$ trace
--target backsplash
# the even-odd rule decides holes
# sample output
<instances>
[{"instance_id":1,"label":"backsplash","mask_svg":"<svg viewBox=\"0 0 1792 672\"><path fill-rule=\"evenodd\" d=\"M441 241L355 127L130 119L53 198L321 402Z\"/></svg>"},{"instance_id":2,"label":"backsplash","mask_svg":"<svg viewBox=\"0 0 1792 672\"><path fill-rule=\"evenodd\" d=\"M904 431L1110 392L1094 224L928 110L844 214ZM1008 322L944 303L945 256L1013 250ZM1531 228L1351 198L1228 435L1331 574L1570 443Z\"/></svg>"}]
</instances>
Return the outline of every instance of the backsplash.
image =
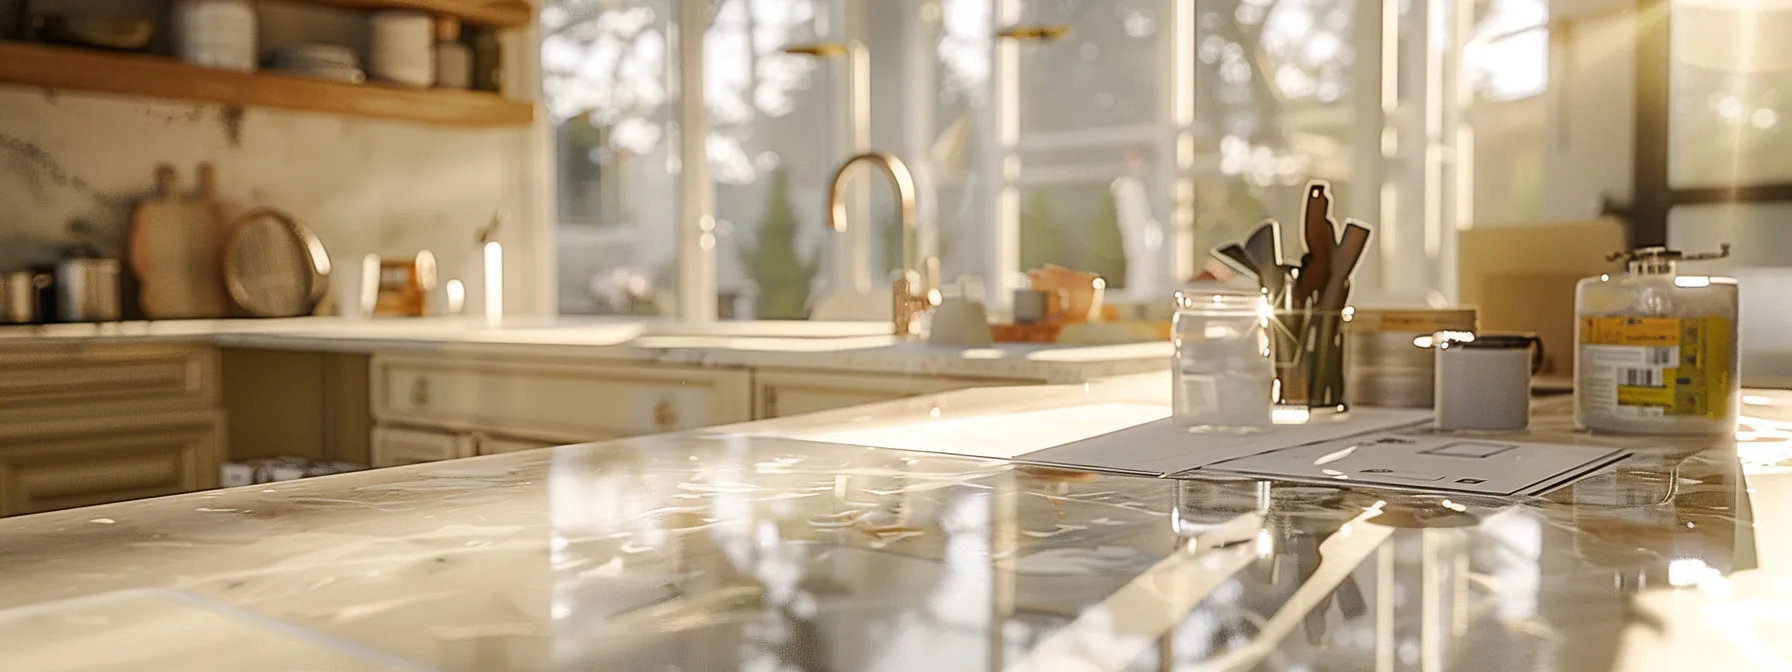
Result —
<instances>
[{"instance_id":1,"label":"backsplash","mask_svg":"<svg viewBox=\"0 0 1792 672\"><path fill-rule=\"evenodd\" d=\"M396 123L205 104L152 101L9 87L0 89L0 270L12 270L54 260L58 246L75 241L68 229L73 220L88 221L104 254L120 256L132 204L152 193L154 168L164 162L177 168L182 190L195 189L197 165L207 161L216 166L220 198L239 209L263 205L284 210L317 233L334 259L356 259L368 253L411 253L428 248L438 256L442 280L461 278L469 286L468 311L479 310L479 256L473 236L498 210L525 217L528 129L483 130ZM506 249L506 306L516 307L535 291L525 227L513 222L498 234Z\"/></svg>"}]
</instances>

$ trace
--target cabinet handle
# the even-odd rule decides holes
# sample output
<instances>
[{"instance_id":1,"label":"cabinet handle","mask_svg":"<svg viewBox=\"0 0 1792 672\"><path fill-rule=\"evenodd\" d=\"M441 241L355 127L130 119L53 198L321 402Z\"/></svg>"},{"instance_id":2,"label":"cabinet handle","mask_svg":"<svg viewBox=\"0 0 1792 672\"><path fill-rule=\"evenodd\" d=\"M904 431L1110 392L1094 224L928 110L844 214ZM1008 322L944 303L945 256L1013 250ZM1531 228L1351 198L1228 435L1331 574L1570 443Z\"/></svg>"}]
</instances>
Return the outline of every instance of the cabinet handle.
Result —
<instances>
[{"instance_id":1,"label":"cabinet handle","mask_svg":"<svg viewBox=\"0 0 1792 672\"><path fill-rule=\"evenodd\" d=\"M675 430L678 424L677 414L670 398L661 398L653 408L653 421L658 432L669 432Z\"/></svg>"},{"instance_id":2,"label":"cabinet handle","mask_svg":"<svg viewBox=\"0 0 1792 672\"><path fill-rule=\"evenodd\" d=\"M410 398L412 405L421 407L429 405L430 397L429 385L426 378L419 377L414 380L411 386L410 393Z\"/></svg>"}]
</instances>

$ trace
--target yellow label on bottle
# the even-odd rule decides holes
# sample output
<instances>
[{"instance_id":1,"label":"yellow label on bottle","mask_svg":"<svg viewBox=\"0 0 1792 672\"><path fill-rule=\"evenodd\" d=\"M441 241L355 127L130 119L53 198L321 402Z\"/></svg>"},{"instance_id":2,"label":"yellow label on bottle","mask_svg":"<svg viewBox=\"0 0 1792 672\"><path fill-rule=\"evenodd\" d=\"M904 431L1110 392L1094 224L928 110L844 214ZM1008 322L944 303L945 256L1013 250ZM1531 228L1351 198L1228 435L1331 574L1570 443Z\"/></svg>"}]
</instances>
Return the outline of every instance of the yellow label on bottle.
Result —
<instances>
[{"instance_id":1,"label":"yellow label on bottle","mask_svg":"<svg viewBox=\"0 0 1792 672\"><path fill-rule=\"evenodd\" d=\"M1723 316L1695 318L1583 317L1579 336L1584 366L1590 371L1583 379L1609 385L1600 395L1619 406L1666 416L1700 416L1718 418L1727 417L1730 385L1730 321Z\"/></svg>"}]
</instances>

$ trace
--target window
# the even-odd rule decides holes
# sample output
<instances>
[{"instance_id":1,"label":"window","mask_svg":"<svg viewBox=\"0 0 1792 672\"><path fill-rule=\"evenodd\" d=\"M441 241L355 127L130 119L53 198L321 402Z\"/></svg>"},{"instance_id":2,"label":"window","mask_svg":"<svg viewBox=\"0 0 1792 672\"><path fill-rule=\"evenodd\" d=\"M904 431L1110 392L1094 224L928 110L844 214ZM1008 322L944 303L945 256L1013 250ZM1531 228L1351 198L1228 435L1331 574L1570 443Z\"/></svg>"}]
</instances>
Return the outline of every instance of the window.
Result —
<instances>
[{"instance_id":1,"label":"window","mask_svg":"<svg viewBox=\"0 0 1792 672\"><path fill-rule=\"evenodd\" d=\"M1548 10L1545 0L1493 0L1488 3L1464 47L1463 60L1470 88L1484 98L1497 101L1509 101L1540 95L1546 90L1548 78Z\"/></svg>"},{"instance_id":2,"label":"window","mask_svg":"<svg viewBox=\"0 0 1792 672\"><path fill-rule=\"evenodd\" d=\"M675 69L668 36L674 22L670 0L546 0L541 15L544 102L553 127L558 172L557 189L559 300L562 313L595 314L660 314L671 299L678 200L668 137L674 130L669 73Z\"/></svg>"},{"instance_id":3,"label":"window","mask_svg":"<svg viewBox=\"0 0 1792 672\"><path fill-rule=\"evenodd\" d=\"M896 208L881 180L861 179L864 200L852 199L847 235L826 230L824 210L831 173L849 156L867 150L888 151L904 160L916 179L921 249L941 257L943 277L979 274L998 308L1028 268L1053 262L1102 273L1120 300L1158 301L1197 272L1212 246L1240 236L1265 216L1297 220L1302 184L1315 177L1333 182L1339 215L1384 225L1359 291L1386 285L1431 292L1442 286L1454 222L1442 204L1461 193L1450 171L1461 121L1412 112L1455 101L1456 77L1434 87L1412 63L1441 58L1457 35L1432 33L1455 23L1449 0L1403 2L1382 16L1353 0L708 0L700 17L678 15L686 0L543 0L541 60L559 164L560 302L564 313L670 315L679 298L715 293L721 318L800 319L814 316L820 299L869 286L881 293L901 254ZM1534 95L1546 55L1510 56L1543 43L1542 0L1491 0L1480 5L1462 73L1486 97ZM713 186L713 213L682 213L704 201L680 190L679 101L700 96L709 117L702 136ZM697 226L702 214L714 214L714 285L677 287L679 226ZM702 36L703 72L680 73L676 38L681 28ZM1394 63L1382 63L1384 20L1393 31ZM1390 274L1373 270L1382 249L1412 256L1383 264ZM855 91L868 91L868 122L860 126ZM868 57L864 82L855 78L854 53Z\"/></svg>"}]
</instances>

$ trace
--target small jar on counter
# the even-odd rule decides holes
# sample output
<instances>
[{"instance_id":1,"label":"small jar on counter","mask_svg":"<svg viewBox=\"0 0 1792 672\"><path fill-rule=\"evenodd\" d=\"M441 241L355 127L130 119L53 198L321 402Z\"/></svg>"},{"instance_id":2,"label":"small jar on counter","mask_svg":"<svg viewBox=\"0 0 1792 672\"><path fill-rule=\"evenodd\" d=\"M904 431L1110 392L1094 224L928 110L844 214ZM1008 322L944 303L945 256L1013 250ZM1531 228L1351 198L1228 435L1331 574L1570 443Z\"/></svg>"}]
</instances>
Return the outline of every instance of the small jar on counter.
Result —
<instances>
[{"instance_id":1,"label":"small jar on counter","mask_svg":"<svg viewBox=\"0 0 1792 672\"><path fill-rule=\"evenodd\" d=\"M1272 427L1275 368L1270 353L1267 329L1268 305L1261 292L1216 287L1212 289L1188 289L1177 292L1171 335L1174 350L1172 366L1172 424L1192 432L1242 432L1265 431Z\"/></svg>"},{"instance_id":2,"label":"small jar on counter","mask_svg":"<svg viewBox=\"0 0 1792 672\"><path fill-rule=\"evenodd\" d=\"M1586 277L1577 286L1576 304L1575 413L1578 426L1598 432L1671 435L1733 435L1739 418L1740 394L1739 325L1739 285L1733 277L1679 274L1679 262L1721 259L1730 253L1726 243L1717 253L1691 254L1661 247L1646 247L1617 255L1627 259L1626 273Z\"/></svg>"}]
</instances>

